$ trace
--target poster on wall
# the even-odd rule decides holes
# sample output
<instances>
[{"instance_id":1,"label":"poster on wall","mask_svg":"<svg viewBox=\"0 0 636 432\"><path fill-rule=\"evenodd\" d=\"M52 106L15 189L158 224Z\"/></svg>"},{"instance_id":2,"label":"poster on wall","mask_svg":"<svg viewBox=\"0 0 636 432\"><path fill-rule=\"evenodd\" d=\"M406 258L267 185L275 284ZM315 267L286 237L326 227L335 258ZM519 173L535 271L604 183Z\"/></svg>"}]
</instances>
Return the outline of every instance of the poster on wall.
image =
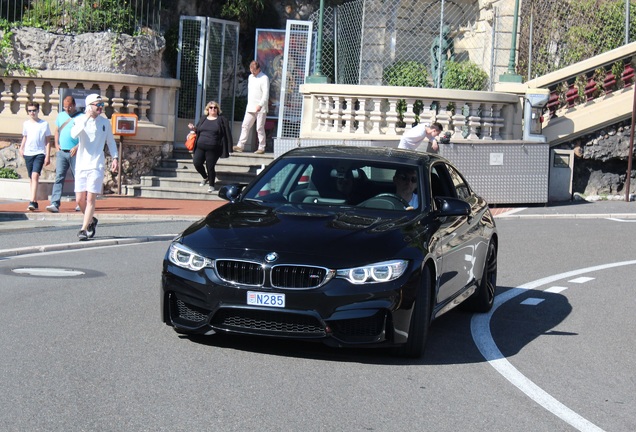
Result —
<instances>
[{"instance_id":1,"label":"poster on wall","mask_svg":"<svg viewBox=\"0 0 636 432\"><path fill-rule=\"evenodd\" d=\"M284 45L285 39L285 30L269 29L256 29L256 43L255 47L256 59L261 66L261 70L269 77L270 83L269 95L268 118L278 118L279 108L279 102L281 83L281 79L283 64Z\"/></svg>"}]
</instances>

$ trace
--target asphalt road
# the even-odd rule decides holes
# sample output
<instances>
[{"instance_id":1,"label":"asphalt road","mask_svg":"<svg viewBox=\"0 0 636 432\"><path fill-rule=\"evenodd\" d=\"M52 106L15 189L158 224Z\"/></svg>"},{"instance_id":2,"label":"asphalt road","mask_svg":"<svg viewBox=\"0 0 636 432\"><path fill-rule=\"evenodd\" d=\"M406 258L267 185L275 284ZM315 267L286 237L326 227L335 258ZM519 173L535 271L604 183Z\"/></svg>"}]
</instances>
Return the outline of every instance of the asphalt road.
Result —
<instances>
[{"instance_id":1,"label":"asphalt road","mask_svg":"<svg viewBox=\"0 0 636 432\"><path fill-rule=\"evenodd\" d=\"M20 255L6 254L0 260L0 431L297 431L396 431L400 430L471 431L562 431L577 430L636 431L636 361L634 357L634 276L636 272L636 220L580 219L498 219L500 237L498 301L492 314L474 315L452 310L434 323L424 359L414 361L399 359L382 350L335 349L316 344L246 338L184 338L159 321L159 286L161 262L171 236L187 226L187 222L101 224L95 241L84 242L91 248L76 250L76 224L47 227L28 226L0 231L0 252L21 247L69 243L63 250ZM16 272L37 273L50 268L54 273L35 276Z\"/></svg>"}]
</instances>

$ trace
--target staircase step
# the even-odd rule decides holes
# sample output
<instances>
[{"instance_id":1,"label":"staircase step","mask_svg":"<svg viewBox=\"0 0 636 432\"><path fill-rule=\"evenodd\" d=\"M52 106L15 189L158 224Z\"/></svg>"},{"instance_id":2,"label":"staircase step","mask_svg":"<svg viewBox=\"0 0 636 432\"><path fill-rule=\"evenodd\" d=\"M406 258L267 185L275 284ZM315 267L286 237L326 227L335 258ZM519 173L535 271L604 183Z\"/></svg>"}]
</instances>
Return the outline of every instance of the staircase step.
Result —
<instances>
[{"instance_id":1,"label":"staircase step","mask_svg":"<svg viewBox=\"0 0 636 432\"><path fill-rule=\"evenodd\" d=\"M127 185L127 195L155 198L205 200L220 200L217 192L207 193L207 186L200 187L201 177L194 167L191 154L186 149L174 148L172 157L163 159L158 167L153 169L152 175L142 176L139 185ZM222 185L234 183L247 184L255 178L259 169L271 163L274 159L273 153L266 153L262 155L258 155L251 153L238 153L234 152L229 158L219 159L216 166L216 175L217 179L215 186L218 190Z\"/></svg>"},{"instance_id":2,"label":"staircase step","mask_svg":"<svg viewBox=\"0 0 636 432\"><path fill-rule=\"evenodd\" d=\"M196 189L184 188L167 188L154 186L128 185L127 188L127 194L132 196L150 198L178 199L193 200L201 200L224 201L224 200L218 197L218 191L212 192L207 192L207 187L197 187Z\"/></svg>"}]
</instances>

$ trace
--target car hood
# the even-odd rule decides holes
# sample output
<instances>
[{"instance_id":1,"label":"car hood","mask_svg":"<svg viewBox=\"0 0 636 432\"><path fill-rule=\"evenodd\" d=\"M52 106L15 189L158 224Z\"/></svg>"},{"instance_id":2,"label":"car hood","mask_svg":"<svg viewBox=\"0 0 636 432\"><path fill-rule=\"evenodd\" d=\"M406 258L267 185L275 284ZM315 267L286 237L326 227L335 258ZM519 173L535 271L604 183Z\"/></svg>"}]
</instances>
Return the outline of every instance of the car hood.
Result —
<instances>
[{"instance_id":1,"label":"car hood","mask_svg":"<svg viewBox=\"0 0 636 432\"><path fill-rule=\"evenodd\" d=\"M192 249L209 257L231 256L235 258L258 259L268 252L277 252L282 258L319 261L328 266L333 264L356 263L363 255L365 263L395 258L403 255L405 249L418 249L421 244L421 236L426 233L426 223L421 223L422 215L416 212L398 213L394 216L385 211L377 212L352 208L323 208L299 204L274 205L267 203L245 201L228 204L212 212L205 218L189 227L182 235L182 242Z\"/></svg>"}]
</instances>

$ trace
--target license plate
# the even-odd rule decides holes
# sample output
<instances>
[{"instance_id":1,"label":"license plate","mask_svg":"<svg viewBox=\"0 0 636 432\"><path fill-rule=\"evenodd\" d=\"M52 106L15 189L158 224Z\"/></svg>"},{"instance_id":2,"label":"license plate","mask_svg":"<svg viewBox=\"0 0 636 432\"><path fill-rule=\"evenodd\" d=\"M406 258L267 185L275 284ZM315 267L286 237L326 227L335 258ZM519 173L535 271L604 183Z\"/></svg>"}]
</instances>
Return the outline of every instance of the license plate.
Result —
<instances>
[{"instance_id":1,"label":"license plate","mask_svg":"<svg viewBox=\"0 0 636 432\"><path fill-rule=\"evenodd\" d=\"M247 294L247 304L249 305L266 306L284 308L285 306L285 294L273 293L268 293L248 291Z\"/></svg>"}]
</instances>

